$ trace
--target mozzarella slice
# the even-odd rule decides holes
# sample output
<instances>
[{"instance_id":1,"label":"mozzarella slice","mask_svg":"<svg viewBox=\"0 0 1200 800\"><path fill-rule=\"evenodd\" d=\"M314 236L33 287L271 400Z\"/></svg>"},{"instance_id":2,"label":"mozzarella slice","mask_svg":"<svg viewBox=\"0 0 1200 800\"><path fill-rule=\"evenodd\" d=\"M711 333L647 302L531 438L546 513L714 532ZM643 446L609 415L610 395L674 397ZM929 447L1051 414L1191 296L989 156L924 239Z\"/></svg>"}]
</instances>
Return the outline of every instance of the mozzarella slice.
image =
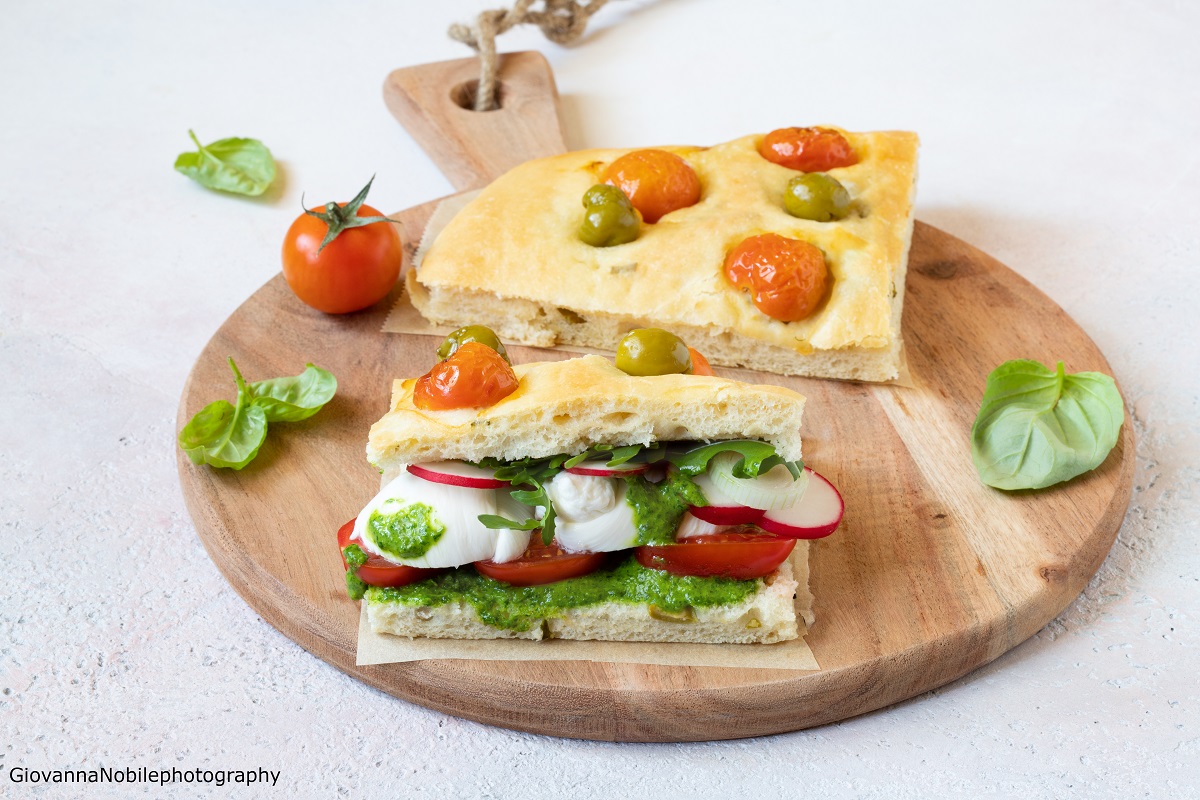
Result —
<instances>
[{"instance_id":1,"label":"mozzarella slice","mask_svg":"<svg viewBox=\"0 0 1200 800\"><path fill-rule=\"evenodd\" d=\"M564 472L559 474L545 486L556 511L555 537L562 549L571 552L608 552L636 546L637 533L632 508L625 502L626 486L624 480L594 476L582 476Z\"/></svg>"},{"instance_id":2,"label":"mozzarella slice","mask_svg":"<svg viewBox=\"0 0 1200 800\"><path fill-rule=\"evenodd\" d=\"M519 559L527 548L533 531L503 529L491 531L496 537L494 554L492 560L498 564ZM522 521L532 517L533 509L518 502L511 498L509 489L497 490L497 503L500 515L510 520Z\"/></svg>"},{"instance_id":3,"label":"mozzarella slice","mask_svg":"<svg viewBox=\"0 0 1200 800\"><path fill-rule=\"evenodd\" d=\"M491 559L496 552L498 532L485 528L477 518L479 514L497 514L497 490L477 489L440 484L420 479L404 470L399 472L367 505L356 519L353 538L360 542L363 549L380 556L394 563L423 568L453 567L481 560ZM375 511L399 510L418 503L430 506L434 516L446 529L440 539L424 554L418 558L402 559L382 552L371 538L366 522Z\"/></svg>"},{"instance_id":4,"label":"mozzarella slice","mask_svg":"<svg viewBox=\"0 0 1200 800\"><path fill-rule=\"evenodd\" d=\"M676 540L723 532L734 526L716 525L700 519L690 514L685 512L676 531Z\"/></svg>"}]
</instances>

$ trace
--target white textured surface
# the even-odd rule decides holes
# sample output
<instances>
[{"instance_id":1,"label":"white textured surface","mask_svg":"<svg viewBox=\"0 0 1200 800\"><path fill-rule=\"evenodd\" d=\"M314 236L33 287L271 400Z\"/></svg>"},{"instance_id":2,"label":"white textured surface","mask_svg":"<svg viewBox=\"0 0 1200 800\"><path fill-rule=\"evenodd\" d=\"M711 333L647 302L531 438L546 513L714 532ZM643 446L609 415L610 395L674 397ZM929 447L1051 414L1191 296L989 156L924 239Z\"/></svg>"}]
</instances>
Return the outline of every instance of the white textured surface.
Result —
<instances>
[{"instance_id":1,"label":"white textured surface","mask_svg":"<svg viewBox=\"0 0 1200 800\"><path fill-rule=\"evenodd\" d=\"M1081 599L1033 639L965 679L896 707L816 730L750 741L685 745L620 745L548 739L480 726L390 699L326 666L259 620L223 581L197 541L175 480L173 416L187 369L219 322L278 269L278 245L304 190L310 199L349 195L377 172L373 204L396 210L448 193L449 186L381 105L380 83L390 68L465 55L442 31L496 1L350 3L196 3L136 1L6 3L0 22L0 549L0 795L73 798L80 787L37 789L9 784L11 767L265 767L283 772L275 791L209 790L217 796L580 797L591 791L664 797L809 795L827 797L1197 797L1200 773L1198 478L1200 366L1195 306L1200 295L1200 8L1185 2L853 3L705 1L613 3L583 46L563 50L524 30L504 36L504 49L543 48L555 66L572 147L722 141L748 131L821 121L856 129L913 128L924 138L918 217L966 239L1021 272L1064 307L1105 351L1133 409L1139 442L1135 498L1112 554ZM203 140L245 134L265 140L283 164L283 188L261 202L206 193L170 169L191 125ZM97 796L198 796L204 789L106 787L86 792Z\"/></svg>"}]
</instances>

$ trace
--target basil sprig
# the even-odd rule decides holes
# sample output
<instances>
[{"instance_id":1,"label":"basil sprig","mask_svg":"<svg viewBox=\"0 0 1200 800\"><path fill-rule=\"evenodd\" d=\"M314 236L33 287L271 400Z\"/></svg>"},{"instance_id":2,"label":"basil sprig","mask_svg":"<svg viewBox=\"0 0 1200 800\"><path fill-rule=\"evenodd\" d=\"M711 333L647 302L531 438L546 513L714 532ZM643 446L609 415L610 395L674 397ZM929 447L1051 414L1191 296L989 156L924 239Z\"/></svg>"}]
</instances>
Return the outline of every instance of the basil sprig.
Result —
<instances>
[{"instance_id":1,"label":"basil sprig","mask_svg":"<svg viewBox=\"0 0 1200 800\"><path fill-rule=\"evenodd\" d=\"M732 473L735 477L746 479L754 478L781 464L787 467L794 480L799 479L804 467L803 461L786 461L776 453L775 447L768 443L756 440L731 440L704 445L679 453L672 453L666 457L683 473L691 477L706 472L710 461L719 454L726 452L734 452L742 456L733 467Z\"/></svg>"},{"instance_id":2,"label":"basil sprig","mask_svg":"<svg viewBox=\"0 0 1200 800\"><path fill-rule=\"evenodd\" d=\"M293 422L306 419L314 415L334 396L338 383L331 373L309 363L300 375L266 380L253 383L248 387L254 403L265 410L268 422L283 421Z\"/></svg>"},{"instance_id":3,"label":"basil sprig","mask_svg":"<svg viewBox=\"0 0 1200 800\"><path fill-rule=\"evenodd\" d=\"M188 132L198 151L181 153L175 161L174 168L207 188L251 196L261 196L275 179L277 172L276 164L268 148L259 140L248 138L225 138L203 146L192 130Z\"/></svg>"},{"instance_id":4,"label":"basil sprig","mask_svg":"<svg viewBox=\"0 0 1200 800\"><path fill-rule=\"evenodd\" d=\"M178 444L193 463L240 470L253 460L265 440L269 422L303 420L313 415L331 399L336 392L337 382L332 374L309 363L301 375L255 382L247 384L231 356L228 360L237 388L237 396L234 405L223 399L209 404L194 416L178 434Z\"/></svg>"},{"instance_id":5,"label":"basil sprig","mask_svg":"<svg viewBox=\"0 0 1200 800\"><path fill-rule=\"evenodd\" d=\"M1067 373L1061 360L1053 371L1035 360L1011 360L999 366L988 376L981 407L971 433L971 455L981 480L987 485L1007 490L1044 488L1072 478L1100 466L1115 445L1124 417L1123 401L1112 377L1096 372Z\"/></svg>"}]
</instances>

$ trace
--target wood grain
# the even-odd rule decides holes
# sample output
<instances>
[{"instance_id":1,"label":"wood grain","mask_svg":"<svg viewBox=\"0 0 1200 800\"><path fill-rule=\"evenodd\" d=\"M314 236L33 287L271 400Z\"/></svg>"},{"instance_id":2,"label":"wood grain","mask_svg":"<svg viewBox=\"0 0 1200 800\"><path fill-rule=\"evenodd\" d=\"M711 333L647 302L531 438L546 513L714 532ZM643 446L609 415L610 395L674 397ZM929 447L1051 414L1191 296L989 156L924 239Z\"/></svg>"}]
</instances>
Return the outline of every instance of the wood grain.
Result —
<instances>
[{"instance_id":1,"label":"wood grain","mask_svg":"<svg viewBox=\"0 0 1200 800\"><path fill-rule=\"evenodd\" d=\"M385 104L459 191L480 188L510 168L533 158L566 152L560 120L557 88L549 65L539 52L528 51L501 55L498 69L500 109L484 112L469 110L479 72L479 59L469 58L394 70L384 83Z\"/></svg>"},{"instance_id":2,"label":"wood grain","mask_svg":"<svg viewBox=\"0 0 1200 800\"><path fill-rule=\"evenodd\" d=\"M339 394L321 413L304 423L274 425L257 459L241 472L195 467L179 454L180 479L196 528L214 561L235 589L265 620L315 654L361 680L404 699L478 721L558 736L631 741L673 741L745 737L806 728L874 710L944 684L989 661L1035 633L1075 598L1105 558L1129 502L1134 464L1132 427L1127 419L1116 449L1098 470L1043 492L1001 493L979 484L969 458L968 434L988 370L1007 358L1063 359L1071 370L1112 371L1091 340L1060 308L1011 270L952 236L918 222L912 253L904 324L914 388L799 379L718 368L718 374L794 387L809 397L804 431L806 459L840 487L848 504L844 524L834 536L814 544L811 560L817 622L807 638L823 670L813 673L576 662L538 662L533 642L529 662L435 661L356 667L357 604L346 599L334 534L377 489L377 475L364 458L368 426L385 412L392 377L421 374L435 362L433 337L378 333L391 300L365 312L335 318L302 306L279 277L267 283L220 327L192 369L179 407L179 426L209 401L232 393L225 357L232 354L248 379L298 373L308 360L332 370L340 382ZM405 242L416 242L433 203L401 213ZM511 347L515 361L561 358L557 352Z\"/></svg>"},{"instance_id":3,"label":"wood grain","mask_svg":"<svg viewBox=\"0 0 1200 800\"><path fill-rule=\"evenodd\" d=\"M233 354L249 380L298 373L311 360L339 377L339 393L321 413L303 423L274 425L256 460L240 473L193 466L179 453L179 473L188 508L209 554L234 588L267 622L339 669L400 698L477 721L558 736L627 741L678 741L747 737L815 726L878 709L952 681L995 658L1036 632L1077 596L1107 554L1129 503L1134 465L1133 432L1127 416L1118 445L1098 470L1042 492L1001 493L979 483L969 458L968 435L988 371L1008 358L1063 359L1070 370L1112 371L1092 341L1058 306L1004 265L948 234L918 222L911 253L904 323L913 388L801 379L717 368L717 374L793 387L809 396L804 433L806 460L840 486L848 505L838 533L813 545L811 564L817 621L807 639L823 669L809 673L581 662L541 662L532 642L529 662L445 660L362 667L355 666L358 608L346 597L334 532L374 494L379 479L363 455L368 427L386 411L392 377L420 375L434 363L434 338L378 332L395 296L370 310L335 318L302 306L278 276L261 288L220 327L192 369L180 401L179 427L209 401L233 394L224 358ZM388 106L461 190L476 188L522 160L564 151L553 78L540 54L506 55L501 71L501 110L479 113L460 108L453 98L475 75L475 59L397 70L384 85ZM409 260L436 202L398 214ZM515 361L563 358L561 353L510 346Z\"/></svg>"}]
</instances>

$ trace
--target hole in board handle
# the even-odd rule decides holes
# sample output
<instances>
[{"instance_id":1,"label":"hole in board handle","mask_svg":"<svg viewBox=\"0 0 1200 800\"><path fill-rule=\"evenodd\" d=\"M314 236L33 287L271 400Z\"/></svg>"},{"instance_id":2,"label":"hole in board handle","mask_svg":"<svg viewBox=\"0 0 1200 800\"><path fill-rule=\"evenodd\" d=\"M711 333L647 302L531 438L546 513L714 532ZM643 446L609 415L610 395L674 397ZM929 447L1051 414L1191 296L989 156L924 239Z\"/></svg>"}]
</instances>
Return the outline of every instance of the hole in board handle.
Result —
<instances>
[{"instance_id":1,"label":"hole in board handle","mask_svg":"<svg viewBox=\"0 0 1200 800\"><path fill-rule=\"evenodd\" d=\"M450 92L450 98L457 106L469 111L475 111L474 105L479 83L478 79L471 79L452 88ZM496 98L497 108L489 110L491 111L498 110L503 107L507 93L505 85L501 82L497 82L496 91Z\"/></svg>"}]
</instances>

